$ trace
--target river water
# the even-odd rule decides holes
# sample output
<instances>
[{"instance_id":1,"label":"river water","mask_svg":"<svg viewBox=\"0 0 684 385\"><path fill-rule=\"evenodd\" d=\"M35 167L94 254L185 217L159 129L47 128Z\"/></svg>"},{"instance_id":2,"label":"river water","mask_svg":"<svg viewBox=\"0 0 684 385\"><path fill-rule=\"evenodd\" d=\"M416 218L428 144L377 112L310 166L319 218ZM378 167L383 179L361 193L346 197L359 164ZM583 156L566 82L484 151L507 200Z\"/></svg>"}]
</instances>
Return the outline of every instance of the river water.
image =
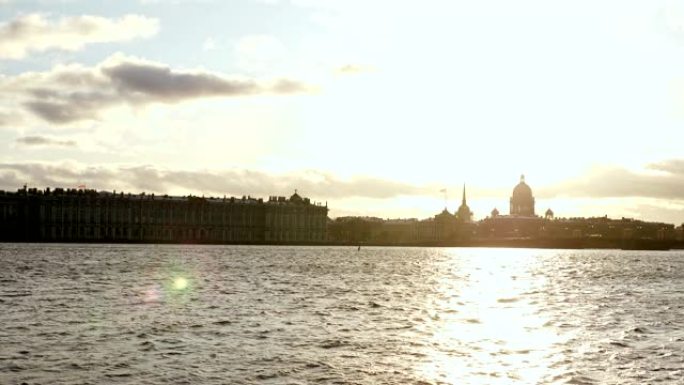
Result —
<instances>
[{"instance_id":1,"label":"river water","mask_svg":"<svg viewBox=\"0 0 684 385\"><path fill-rule=\"evenodd\" d=\"M684 252L434 248L278 247L149 245L54 245L0 244L0 384L557 384L684 384Z\"/></svg>"}]
</instances>

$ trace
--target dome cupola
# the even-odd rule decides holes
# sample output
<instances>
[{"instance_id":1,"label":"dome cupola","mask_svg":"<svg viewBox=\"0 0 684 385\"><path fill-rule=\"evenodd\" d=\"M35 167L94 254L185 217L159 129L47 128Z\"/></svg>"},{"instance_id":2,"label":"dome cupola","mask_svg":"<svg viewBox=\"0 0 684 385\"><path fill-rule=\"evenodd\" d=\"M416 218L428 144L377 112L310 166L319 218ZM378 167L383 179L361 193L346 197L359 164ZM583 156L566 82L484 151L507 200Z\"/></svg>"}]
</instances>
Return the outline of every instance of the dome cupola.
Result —
<instances>
[{"instance_id":1,"label":"dome cupola","mask_svg":"<svg viewBox=\"0 0 684 385\"><path fill-rule=\"evenodd\" d=\"M521 175L519 184L515 186L514 191L513 189L512 197L517 198L528 198L532 197L532 191L530 187L525 183L525 179L524 175Z\"/></svg>"},{"instance_id":2,"label":"dome cupola","mask_svg":"<svg viewBox=\"0 0 684 385\"><path fill-rule=\"evenodd\" d=\"M533 196L531 188L526 184L524 175L521 175L519 184L514 187L510 202L510 215L527 216L534 216L535 214L534 210L535 200Z\"/></svg>"}]
</instances>

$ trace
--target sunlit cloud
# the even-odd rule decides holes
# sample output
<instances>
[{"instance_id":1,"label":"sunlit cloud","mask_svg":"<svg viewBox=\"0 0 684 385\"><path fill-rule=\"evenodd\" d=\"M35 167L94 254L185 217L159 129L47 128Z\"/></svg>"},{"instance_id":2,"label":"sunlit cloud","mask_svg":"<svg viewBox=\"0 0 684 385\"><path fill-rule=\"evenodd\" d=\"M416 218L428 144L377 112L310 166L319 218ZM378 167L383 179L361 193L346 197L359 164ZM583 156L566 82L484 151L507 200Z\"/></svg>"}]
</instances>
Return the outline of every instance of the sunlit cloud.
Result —
<instances>
[{"instance_id":1,"label":"sunlit cloud","mask_svg":"<svg viewBox=\"0 0 684 385\"><path fill-rule=\"evenodd\" d=\"M684 159L672 159L666 160L648 165L648 168L653 170L665 172L676 176L680 176L684 175Z\"/></svg>"},{"instance_id":2,"label":"sunlit cloud","mask_svg":"<svg viewBox=\"0 0 684 385\"><path fill-rule=\"evenodd\" d=\"M275 193L287 193L297 189L311 195L329 198L360 198L387 199L405 196L440 198L438 184L416 185L394 180L365 176L358 176L345 179L328 172L310 170L283 174L279 174L249 169L209 170L171 170L148 165L130 166L88 166L71 162L59 163L37 163L0 163L0 185L8 188L15 186L18 179L6 177L10 175L16 175L38 186L49 186L70 185L77 181L90 180L90 185L105 189L113 188L164 193L170 191L194 193L201 192L218 195L230 194L241 195L245 194L268 195ZM657 199L684 200L684 181L680 180L684 172L684 160L672 160L650 165L651 169L668 170L664 174L640 173L620 168L604 168L595 170L582 177L562 183L536 188L533 194L539 199L572 198L620 198L635 197ZM76 142L37 136L27 136L17 139L18 143L29 145L50 145L73 146ZM500 197L504 203L510 192L506 189L497 190L480 189L476 186L467 188L469 199ZM461 189L454 186L450 199L460 198Z\"/></svg>"},{"instance_id":3,"label":"sunlit cloud","mask_svg":"<svg viewBox=\"0 0 684 385\"><path fill-rule=\"evenodd\" d=\"M320 199L352 197L389 198L405 195L419 195L431 192L435 187L415 186L395 181L369 177L357 177L349 179L342 179L332 174L318 171L308 171L286 174L274 174L246 169L220 170L170 170L147 166L87 166L71 162L59 163L0 163L0 186L6 189L13 189L29 180L31 185L43 187L74 186L80 182L97 189L108 190L127 190L133 192L143 191L161 193L174 192L184 194L233 195L238 196L245 195L268 196L276 194L288 194L297 189L308 196L316 197Z\"/></svg>"},{"instance_id":4,"label":"sunlit cloud","mask_svg":"<svg viewBox=\"0 0 684 385\"><path fill-rule=\"evenodd\" d=\"M684 8L680 2L676 1L668 1L663 11L664 19L665 24L668 30L675 35L684 36Z\"/></svg>"},{"instance_id":5,"label":"sunlit cloud","mask_svg":"<svg viewBox=\"0 0 684 385\"><path fill-rule=\"evenodd\" d=\"M673 159L657 163L649 164L646 171L638 172L617 166L605 167L597 167L581 177L551 186L544 187L539 190L537 195L542 198L557 197L583 197L598 198L621 197L633 197L684 200L684 161L680 159Z\"/></svg>"},{"instance_id":6,"label":"sunlit cloud","mask_svg":"<svg viewBox=\"0 0 684 385\"><path fill-rule=\"evenodd\" d=\"M375 70L372 67L349 63L336 68L335 72L336 72L340 74L355 74L365 72L369 72Z\"/></svg>"},{"instance_id":7,"label":"sunlit cloud","mask_svg":"<svg viewBox=\"0 0 684 385\"><path fill-rule=\"evenodd\" d=\"M72 140L62 140L41 136L24 136L16 139L16 143L27 146L53 146L74 147L76 146L76 142Z\"/></svg>"},{"instance_id":8,"label":"sunlit cloud","mask_svg":"<svg viewBox=\"0 0 684 385\"><path fill-rule=\"evenodd\" d=\"M0 110L0 127L8 125L16 120L17 120L15 114L11 114L11 113Z\"/></svg>"},{"instance_id":9,"label":"sunlit cloud","mask_svg":"<svg viewBox=\"0 0 684 385\"><path fill-rule=\"evenodd\" d=\"M139 15L127 15L117 19L108 19L103 17L88 15L61 18L57 20L50 20L40 14L29 14L0 25L0 58L13 59L20 59L32 52L41 52L54 49L68 51L74 51L82 49L87 44L125 41L137 38L148 38L155 35L159 29L159 23L157 19Z\"/></svg>"}]
</instances>

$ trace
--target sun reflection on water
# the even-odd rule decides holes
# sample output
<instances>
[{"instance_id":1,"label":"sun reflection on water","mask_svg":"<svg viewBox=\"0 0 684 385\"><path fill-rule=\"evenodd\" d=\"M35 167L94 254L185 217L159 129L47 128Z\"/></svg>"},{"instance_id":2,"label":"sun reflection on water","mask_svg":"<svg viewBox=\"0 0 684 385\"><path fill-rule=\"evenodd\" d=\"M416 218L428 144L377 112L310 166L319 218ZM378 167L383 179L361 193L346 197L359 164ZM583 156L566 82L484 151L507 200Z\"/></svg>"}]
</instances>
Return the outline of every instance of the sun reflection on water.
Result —
<instances>
[{"instance_id":1,"label":"sun reflection on water","mask_svg":"<svg viewBox=\"0 0 684 385\"><path fill-rule=\"evenodd\" d=\"M442 275L429 311L436 315L426 331L432 331L432 343L426 359L417 372L426 379L437 382L485 384L538 383L550 375L549 367L559 358L560 352L554 352L554 346L560 338L555 330L547 325L548 320L542 315L538 301L544 297L545 276L534 275L534 265L539 262L539 255L524 249L455 249L448 252L449 257L444 267L452 273Z\"/></svg>"}]
</instances>

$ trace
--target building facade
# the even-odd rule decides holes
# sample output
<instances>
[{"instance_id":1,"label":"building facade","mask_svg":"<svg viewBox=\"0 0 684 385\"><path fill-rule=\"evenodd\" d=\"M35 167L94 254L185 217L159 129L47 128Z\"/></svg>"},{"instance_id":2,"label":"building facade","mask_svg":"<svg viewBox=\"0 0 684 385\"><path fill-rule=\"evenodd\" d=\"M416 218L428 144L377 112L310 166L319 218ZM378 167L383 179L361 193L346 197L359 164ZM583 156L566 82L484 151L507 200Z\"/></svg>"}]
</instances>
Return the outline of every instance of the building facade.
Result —
<instances>
[{"instance_id":1,"label":"building facade","mask_svg":"<svg viewBox=\"0 0 684 385\"><path fill-rule=\"evenodd\" d=\"M425 245L436 245L453 244L471 239L476 225L472 220L472 212L468 206L466 200L465 186L464 186L461 204L457 211L453 214L445 207L443 211L430 218L419 220L415 218L399 219L383 219L375 217L340 217L329 223L329 238L331 242L348 243L362 243L396 245L416 244Z\"/></svg>"},{"instance_id":2,"label":"building facade","mask_svg":"<svg viewBox=\"0 0 684 385\"><path fill-rule=\"evenodd\" d=\"M58 242L156 242L179 243L318 243L326 241L327 206L312 203L308 198L302 198L296 193L289 198L281 197L270 197L267 201L250 197L210 198L190 196L185 197L99 192L92 190L60 189L29 189L25 187L15 192L0 191L0 241Z\"/></svg>"}]
</instances>

